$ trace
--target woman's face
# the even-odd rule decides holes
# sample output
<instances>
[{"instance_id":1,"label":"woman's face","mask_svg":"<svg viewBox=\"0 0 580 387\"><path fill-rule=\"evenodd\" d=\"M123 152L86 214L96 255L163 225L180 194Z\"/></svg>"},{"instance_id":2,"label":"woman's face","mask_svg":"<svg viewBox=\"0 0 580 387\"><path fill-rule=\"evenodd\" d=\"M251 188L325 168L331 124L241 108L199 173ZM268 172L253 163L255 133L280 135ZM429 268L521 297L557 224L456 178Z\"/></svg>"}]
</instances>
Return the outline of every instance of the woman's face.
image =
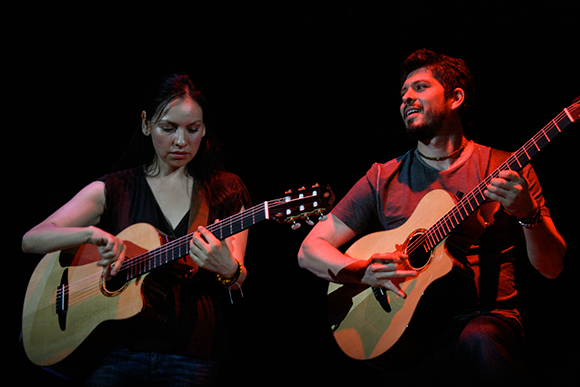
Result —
<instances>
[{"instance_id":1,"label":"woman's face","mask_svg":"<svg viewBox=\"0 0 580 387\"><path fill-rule=\"evenodd\" d=\"M148 136L152 136L152 142L156 153L156 157L161 173L170 173L187 165L196 155L199 149L202 139L206 132L205 126L203 120L203 113L201 107L189 97L188 98L175 100L170 103L163 114L157 122L153 123L149 126L144 112L142 116L143 124L143 133Z\"/></svg>"}]
</instances>

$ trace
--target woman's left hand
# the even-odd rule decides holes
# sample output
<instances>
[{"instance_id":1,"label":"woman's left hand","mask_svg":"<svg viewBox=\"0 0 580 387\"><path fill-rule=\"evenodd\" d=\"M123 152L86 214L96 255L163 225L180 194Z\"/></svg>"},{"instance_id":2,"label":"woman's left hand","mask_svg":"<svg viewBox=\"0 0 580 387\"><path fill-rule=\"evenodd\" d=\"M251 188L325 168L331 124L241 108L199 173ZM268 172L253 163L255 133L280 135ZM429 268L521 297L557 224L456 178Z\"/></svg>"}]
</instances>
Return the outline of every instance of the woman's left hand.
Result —
<instances>
[{"instance_id":1,"label":"woman's left hand","mask_svg":"<svg viewBox=\"0 0 580 387\"><path fill-rule=\"evenodd\" d=\"M190 257L199 267L214 273L222 275L226 278L230 278L234 276L238 268L238 264L232 256L231 252L225 240L223 241L218 240L211 232L201 225L193 235L190 245Z\"/></svg>"}]
</instances>

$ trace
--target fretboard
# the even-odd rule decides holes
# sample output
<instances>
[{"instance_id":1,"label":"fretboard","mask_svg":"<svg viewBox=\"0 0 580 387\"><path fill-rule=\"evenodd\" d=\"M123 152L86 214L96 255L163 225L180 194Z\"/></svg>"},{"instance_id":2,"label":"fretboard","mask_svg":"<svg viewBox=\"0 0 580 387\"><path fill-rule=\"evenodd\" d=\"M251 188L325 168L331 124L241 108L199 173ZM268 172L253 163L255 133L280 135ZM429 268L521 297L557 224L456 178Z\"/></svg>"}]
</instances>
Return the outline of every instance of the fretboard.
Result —
<instances>
[{"instance_id":1,"label":"fretboard","mask_svg":"<svg viewBox=\"0 0 580 387\"><path fill-rule=\"evenodd\" d=\"M477 210L486 199L484 192L491 179L497 177L500 171L508 170L519 171L524 167L562 132L576 120L572 117L577 117L580 110L580 105L576 103L563 111L512 155L468 194L464 195L458 203L430 228L425 233L422 239L422 245L425 251L430 251L451 233L451 231L470 215Z\"/></svg>"},{"instance_id":2,"label":"fretboard","mask_svg":"<svg viewBox=\"0 0 580 387\"><path fill-rule=\"evenodd\" d=\"M123 278L128 281L143 275L161 266L189 255L189 246L194 234L192 233L166 243L159 247L148 251L138 256L134 257L123 266L117 275L119 278ZM205 227L220 240L225 239L250 227L268 219L270 203L265 202L213 224Z\"/></svg>"}]
</instances>

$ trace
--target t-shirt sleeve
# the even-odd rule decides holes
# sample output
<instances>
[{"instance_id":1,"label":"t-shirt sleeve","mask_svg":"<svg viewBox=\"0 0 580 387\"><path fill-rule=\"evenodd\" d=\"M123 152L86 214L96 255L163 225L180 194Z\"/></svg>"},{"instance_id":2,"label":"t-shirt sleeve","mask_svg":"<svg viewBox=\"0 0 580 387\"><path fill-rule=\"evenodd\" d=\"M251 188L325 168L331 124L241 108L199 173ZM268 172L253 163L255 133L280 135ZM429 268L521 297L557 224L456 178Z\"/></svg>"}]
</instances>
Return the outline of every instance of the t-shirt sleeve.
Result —
<instances>
[{"instance_id":1,"label":"t-shirt sleeve","mask_svg":"<svg viewBox=\"0 0 580 387\"><path fill-rule=\"evenodd\" d=\"M376 186L379 170L378 164L374 164L372 168L353 186L344 198L339 201L332 211L332 213L356 233L360 234L364 232L372 218L377 216L376 209L377 195Z\"/></svg>"},{"instance_id":2,"label":"t-shirt sleeve","mask_svg":"<svg viewBox=\"0 0 580 387\"><path fill-rule=\"evenodd\" d=\"M532 166L528 164L522 171L522 176L525 177L528 182L529 190L539 206L541 207L541 212L543 216L550 216L550 212L546 205L545 200L542 194L541 186L538 178Z\"/></svg>"}]
</instances>

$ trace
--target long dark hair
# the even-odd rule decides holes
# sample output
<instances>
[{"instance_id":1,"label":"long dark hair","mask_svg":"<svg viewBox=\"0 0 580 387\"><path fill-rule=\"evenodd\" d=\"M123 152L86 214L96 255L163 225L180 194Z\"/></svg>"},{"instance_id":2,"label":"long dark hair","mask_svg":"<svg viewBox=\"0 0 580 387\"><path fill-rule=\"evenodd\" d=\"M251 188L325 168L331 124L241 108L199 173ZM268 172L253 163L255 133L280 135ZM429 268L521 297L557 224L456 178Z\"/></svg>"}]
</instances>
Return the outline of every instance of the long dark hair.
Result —
<instances>
[{"instance_id":1,"label":"long dark hair","mask_svg":"<svg viewBox=\"0 0 580 387\"><path fill-rule=\"evenodd\" d=\"M213 130L211 122L211 113L206 100L200 91L196 88L188 75L173 75L164 78L145 93L145 101L143 110L153 123L162 116L166 109L172 101L189 97L201 107L203 114L206 133L202 140L198 152L192 161L188 163L187 168L188 173L202 183L206 183L211 175L224 168L220 154L221 145ZM131 143L121 160L114 169L119 170L139 166L151 167L155 160L155 151L150 136L143 135L140 124L137 131L135 130Z\"/></svg>"}]
</instances>

